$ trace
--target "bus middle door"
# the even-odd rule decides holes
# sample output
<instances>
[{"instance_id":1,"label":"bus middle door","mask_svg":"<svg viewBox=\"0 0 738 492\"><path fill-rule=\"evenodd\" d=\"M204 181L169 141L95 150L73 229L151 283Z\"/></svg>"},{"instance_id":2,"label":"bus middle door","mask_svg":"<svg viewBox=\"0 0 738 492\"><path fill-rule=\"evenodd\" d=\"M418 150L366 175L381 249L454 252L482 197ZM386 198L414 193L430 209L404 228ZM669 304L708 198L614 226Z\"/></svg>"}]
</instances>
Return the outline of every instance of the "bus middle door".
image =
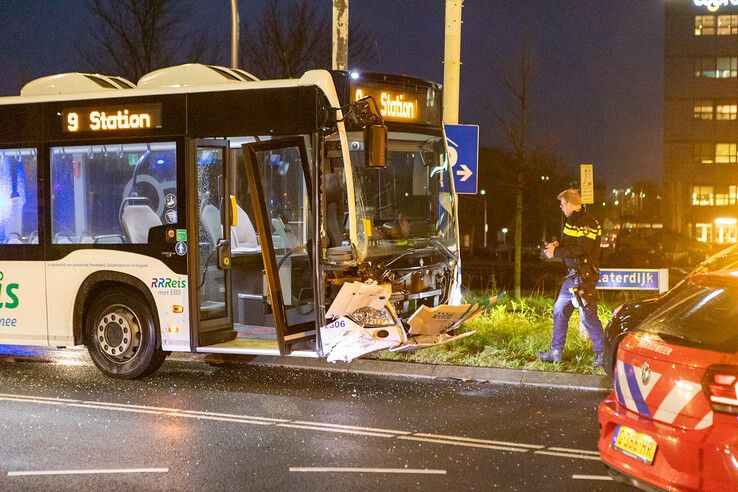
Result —
<instances>
[{"instance_id":1,"label":"bus middle door","mask_svg":"<svg viewBox=\"0 0 738 492\"><path fill-rule=\"evenodd\" d=\"M207 346L229 341L237 337L233 329L232 314L230 271L230 248L231 200L227 194L226 179L229 142L224 140L198 140L190 142L189 151L194 157L189 174L194 183L190 182L190 190L193 186L197 191L189 206L190 216L190 232L193 236L192 245L198 247L196 254L187 255L192 259L189 268L191 281L197 284L191 296L192 304L198 308L193 311L193 322L196 322L196 346Z\"/></svg>"}]
</instances>

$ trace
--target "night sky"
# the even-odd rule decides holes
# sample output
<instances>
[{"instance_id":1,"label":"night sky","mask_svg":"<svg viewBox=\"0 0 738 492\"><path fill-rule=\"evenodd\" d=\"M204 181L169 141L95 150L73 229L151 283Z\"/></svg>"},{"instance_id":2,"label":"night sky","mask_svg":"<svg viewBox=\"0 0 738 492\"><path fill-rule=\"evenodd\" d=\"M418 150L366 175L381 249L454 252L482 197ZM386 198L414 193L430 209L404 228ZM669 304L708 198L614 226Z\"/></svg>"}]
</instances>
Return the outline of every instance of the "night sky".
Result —
<instances>
[{"instance_id":1,"label":"night sky","mask_svg":"<svg viewBox=\"0 0 738 492\"><path fill-rule=\"evenodd\" d=\"M493 67L504 66L519 47L525 18L537 59L533 91L533 143L560 156L573 168L580 162L595 163L595 180L605 180L609 187L626 185L636 180L661 180L663 120L663 0L465 0L463 13L460 123L479 124L483 144L501 143L500 135L494 127L490 107L500 104L506 95L493 76ZM79 70L80 65L73 46L88 39L88 17L84 0L0 0L0 19L4 20L0 40L0 95L16 95L23 82L48 74ZM357 68L404 74L443 82L444 0L350 0L350 18L375 35L379 60L375 66ZM193 18L223 37L225 47L220 59L207 62L229 65L230 1L222 0L203 2L192 1ZM239 0L242 20L260 10L265 0ZM331 0L312 0L329 17Z\"/></svg>"}]
</instances>

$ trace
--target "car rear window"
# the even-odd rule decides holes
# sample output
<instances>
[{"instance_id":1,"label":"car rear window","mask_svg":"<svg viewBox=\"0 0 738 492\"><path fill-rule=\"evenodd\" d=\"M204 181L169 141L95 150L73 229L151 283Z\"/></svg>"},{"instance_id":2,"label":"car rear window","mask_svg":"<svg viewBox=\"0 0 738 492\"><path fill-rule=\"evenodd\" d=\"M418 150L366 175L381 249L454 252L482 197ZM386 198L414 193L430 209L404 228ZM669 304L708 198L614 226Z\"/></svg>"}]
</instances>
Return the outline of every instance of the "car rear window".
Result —
<instances>
[{"instance_id":1,"label":"car rear window","mask_svg":"<svg viewBox=\"0 0 738 492\"><path fill-rule=\"evenodd\" d=\"M738 352L738 288L731 286L699 285L692 282L685 282L679 289L671 293L668 300L644 322L642 330L661 336L666 342L729 353Z\"/></svg>"}]
</instances>

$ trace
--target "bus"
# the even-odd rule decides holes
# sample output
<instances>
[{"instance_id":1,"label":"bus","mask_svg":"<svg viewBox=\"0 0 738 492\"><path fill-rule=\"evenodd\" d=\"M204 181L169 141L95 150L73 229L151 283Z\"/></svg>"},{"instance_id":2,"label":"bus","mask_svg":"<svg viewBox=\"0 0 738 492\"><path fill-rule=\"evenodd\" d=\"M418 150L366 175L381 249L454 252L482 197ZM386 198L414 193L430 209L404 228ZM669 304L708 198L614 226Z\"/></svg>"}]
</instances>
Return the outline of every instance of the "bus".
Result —
<instances>
[{"instance_id":1,"label":"bus","mask_svg":"<svg viewBox=\"0 0 738 492\"><path fill-rule=\"evenodd\" d=\"M188 64L152 71L135 84L120 77L78 73L57 74L28 82L17 96L0 98L0 345L67 347L85 345L95 365L107 376L132 379L153 373L173 350L206 353L294 355L346 360L380 349L408 350L450 341L459 323L437 324L454 315L438 311L435 326L427 314L459 304L460 266L456 201L442 124L440 85L407 76L311 69L298 79L261 81L242 70L199 64ZM425 308L426 317L408 322Z\"/></svg>"}]
</instances>

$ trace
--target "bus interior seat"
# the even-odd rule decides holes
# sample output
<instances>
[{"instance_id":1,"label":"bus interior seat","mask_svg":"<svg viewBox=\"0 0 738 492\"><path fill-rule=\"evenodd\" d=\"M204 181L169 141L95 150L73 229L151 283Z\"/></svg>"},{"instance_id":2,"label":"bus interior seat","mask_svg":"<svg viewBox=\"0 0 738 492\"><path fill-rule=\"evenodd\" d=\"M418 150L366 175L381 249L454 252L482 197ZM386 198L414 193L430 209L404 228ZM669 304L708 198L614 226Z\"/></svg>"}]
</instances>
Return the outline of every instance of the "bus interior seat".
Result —
<instances>
[{"instance_id":1,"label":"bus interior seat","mask_svg":"<svg viewBox=\"0 0 738 492\"><path fill-rule=\"evenodd\" d=\"M70 234L66 233L56 233L53 239L53 244L75 244L75 241Z\"/></svg>"},{"instance_id":2,"label":"bus interior seat","mask_svg":"<svg viewBox=\"0 0 738 492\"><path fill-rule=\"evenodd\" d=\"M148 233L151 228L162 225L161 220L154 210L148 205L143 203L137 204L129 204L124 207L121 216L121 223L124 231L130 243L137 244L144 244L148 242Z\"/></svg>"},{"instance_id":3,"label":"bus interior seat","mask_svg":"<svg viewBox=\"0 0 738 492\"><path fill-rule=\"evenodd\" d=\"M25 242L20 234L16 232L11 232L5 242L5 244L25 244Z\"/></svg>"},{"instance_id":4,"label":"bus interior seat","mask_svg":"<svg viewBox=\"0 0 738 492\"><path fill-rule=\"evenodd\" d=\"M334 260L351 260L351 253L350 246L343 246L344 218L344 202L343 189L341 185L339 175L330 173L324 175L324 189L326 200L326 216L325 225L328 236L329 242L326 254L329 259Z\"/></svg>"},{"instance_id":5,"label":"bus interior seat","mask_svg":"<svg viewBox=\"0 0 738 492\"><path fill-rule=\"evenodd\" d=\"M247 213L242 209L240 205L237 205L237 225L231 227L232 254L242 254L260 251L257 235L252 223Z\"/></svg>"},{"instance_id":6,"label":"bus interior seat","mask_svg":"<svg viewBox=\"0 0 738 492\"><path fill-rule=\"evenodd\" d=\"M211 248L215 248L221 238L223 238L223 230L221 220L221 214L219 209L210 203L204 205L201 210L200 215L201 226L204 230L207 236Z\"/></svg>"}]
</instances>

